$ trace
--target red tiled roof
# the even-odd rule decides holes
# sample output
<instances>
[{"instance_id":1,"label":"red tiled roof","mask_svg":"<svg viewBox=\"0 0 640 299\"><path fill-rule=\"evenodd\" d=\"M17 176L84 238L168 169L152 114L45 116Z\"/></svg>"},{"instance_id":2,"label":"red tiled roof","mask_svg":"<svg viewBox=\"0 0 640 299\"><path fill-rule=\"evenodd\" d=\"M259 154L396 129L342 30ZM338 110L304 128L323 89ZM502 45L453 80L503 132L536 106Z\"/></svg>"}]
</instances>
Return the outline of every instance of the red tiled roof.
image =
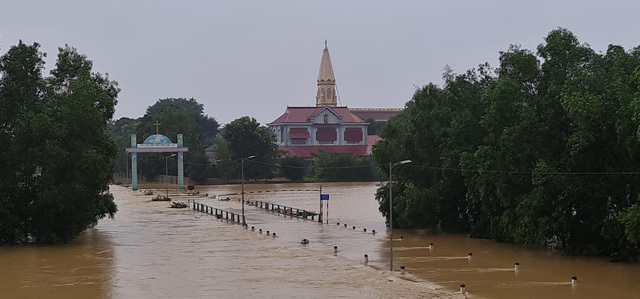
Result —
<instances>
[{"instance_id":1,"label":"red tiled roof","mask_svg":"<svg viewBox=\"0 0 640 299\"><path fill-rule=\"evenodd\" d=\"M367 156L367 145L344 145L342 146L292 146L288 147L282 146L279 147L280 150L285 151L287 156L305 158L312 158L314 154L322 150L329 153L344 154L351 154L355 156Z\"/></svg>"},{"instance_id":2,"label":"red tiled roof","mask_svg":"<svg viewBox=\"0 0 640 299\"><path fill-rule=\"evenodd\" d=\"M389 118L394 117L402 113L405 110L401 108L350 108L351 113L357 116L366 121L367 119L372 118L379 123L380 121L385 122L389 120Z\"/></svg>"},{"instance_id":3,"label":"red tiled roof","mask_svg":"<svg viewBox=\"0 0 640 299\"><path fill-rule=\"evenodd\" d=\"M309 123L309 119L314 117L321 113L325 108L330 109L341 117L343 123L363 123L364 121L359 117L355 115L346 107L287 107L286 112L271 123L271 124L292 123Z\"/></svg>"}]
</instances>

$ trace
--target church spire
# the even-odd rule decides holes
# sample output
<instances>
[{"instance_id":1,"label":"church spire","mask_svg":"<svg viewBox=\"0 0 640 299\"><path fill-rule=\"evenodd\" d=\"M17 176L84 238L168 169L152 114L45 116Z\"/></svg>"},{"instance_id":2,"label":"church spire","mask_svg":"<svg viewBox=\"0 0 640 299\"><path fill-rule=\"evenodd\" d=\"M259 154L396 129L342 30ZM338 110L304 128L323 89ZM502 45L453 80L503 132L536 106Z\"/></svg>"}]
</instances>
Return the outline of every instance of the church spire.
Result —
<instances>
[{"instance_id":1,"label":"church spire","mask_svg":"<svg viewBox=\"0 0 640 299\"><path fill-rule=\"evenodd\" d=\"M325 39L325 47L323 51L320 68L317 81L318 88L317 92L316 101L316 106L320 107L324 106L335 107L337 106L337 98L335 85L335 79L334 75L331 61L327 45L327 41Z\"/></svg>"}]
</instances>

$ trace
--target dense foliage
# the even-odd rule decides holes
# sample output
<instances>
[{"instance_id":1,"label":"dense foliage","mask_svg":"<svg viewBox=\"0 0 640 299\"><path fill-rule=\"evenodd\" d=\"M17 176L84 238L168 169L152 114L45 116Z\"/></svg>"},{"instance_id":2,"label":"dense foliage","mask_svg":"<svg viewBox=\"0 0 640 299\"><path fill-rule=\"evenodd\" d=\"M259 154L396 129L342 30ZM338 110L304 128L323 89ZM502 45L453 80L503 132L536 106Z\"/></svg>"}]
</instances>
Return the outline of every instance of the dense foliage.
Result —
<instances>
[{"instance_id":1,"label":"dense foliage","mask_svg":"<svg viewBox=\"0 0 640 299\"><path fill-rule=\"evenodd\" d=\"M38 44L28 45L21 42L0 58L0 244L9 245L27 242L44 243L65 242L70 240L105 216L113 217L117 210L112 195L108 193L108 186L114 169L113 164L117 149L107 130L108 121L112 118L119 89L116 82L108 80L108 76L92 72L92 62L69 46L59 49L56 65L49 77L43 78L44 60Z\"/></svg>"},{"instance_id":2,"label":"dense foliage","mask_svg":"<svg viewBox=\"0 0 640 299\"><path fill-rule=\"evenodd\" d=\"M367 123L368 123L367 130L368 135L377 135L381 128L384 127L384 126L386 122L379 122L372 118L368 118L364 121Z\"/></svg>"},{"instance_id":3,"label":"dense foliage","mask_svg":"<svg viewBox=\"0 0 640 299\"><path fill-rule=\"evenodd\" d=\"M280 174L284 177L292 181L300 181L304 179L305 173L305 163L304 159L297 157L285 157L280 160Z\"/></svg>"},{"instance_id":4,"label":"dense foliage","mask_svg":"<svg viewBox=\"0 0 640 299\"><path fill-rule=\"evenodd\" d=\"M240 178L242 171L241 159L245 158L244 165L244 172L245 178L260 179L266 179L273 178L275 172L276 160L282 155L277 148L274 136L270 133L266 127L260 126L256 119L245 116L235 120L224 126L221 132L221 136L226 141L230 154L230 158L234 161L238 161L233 166L229 168L226 174L228 178ZM245 159L251 156L256 156L251 159Z\"/></svg>"},{"instance_id":5,"label":"dense foliage","mask_svg":"<svg viewBox=\"0 0 640 299\"><path fill-rule=\"evenodd\" d=\"M374 149L374 157L381 164L409 159L414 162L394 169L394 225L401 227L417 227L470 232L472 236L495 239L501 241L561 248L570 254L597 254L623 258L638 257L639 213L636 205L640 191L640 176L637 168L640 163L640 47L627 52L620 46L610 45L606 52L598 54L565 29L551 31L535 53L513 45L499 56L500 67L493 69L486 64L459 75L447 70L444 75L445 85L441 88L432 84L417 90L403 114L391 120L379 133L384 139ZM382 214L388 215L388 186L383 186L377 194Z\"/></svg>"},{"instance_id":6,"label":"dense foliage","mask_svg":"<svg viewBox=\"0 0 640 299\"><path fill-rule=\"evenodd\" d=\"M123 172L127 171L129 160L123 148L130 146L129 134L137 134L138 143L142 143L148 136L158 133L166 136L176 143L178 134L183 134L185 146L189 147L189 152L184 155L185 175L196 180L212 176L216 171L215 167L208 162L204 149L213 143L219 131L219 125L215 119L204 114L204 107L194 99L178 98L159 99L155 104L147 108L145 115L139 119L122 118L114 122L111 126L111 133L117 144L122 150L118 159L118 171ZM138 155L138 165L140 173L147 179L153 179L158 175L163 175L167 170L173 173L177 173L177 164L173 158L167 166L164 159L168 154L146 153Z\"/></svg>"},{"instance_id":7,"label":"dense foliage","mask_svg":"<svg viewBox=\"0 0 640 299\"><path fill-rule=\"evenodd\" d=\"M379 180L381 176L377 171L377 167L371 157L356 157L350 154L334 154L323 151L319 151L313 158L313 162L315 173L315 178L320 180L329 181L366 181Z\"/></svg>"}]
</instances>

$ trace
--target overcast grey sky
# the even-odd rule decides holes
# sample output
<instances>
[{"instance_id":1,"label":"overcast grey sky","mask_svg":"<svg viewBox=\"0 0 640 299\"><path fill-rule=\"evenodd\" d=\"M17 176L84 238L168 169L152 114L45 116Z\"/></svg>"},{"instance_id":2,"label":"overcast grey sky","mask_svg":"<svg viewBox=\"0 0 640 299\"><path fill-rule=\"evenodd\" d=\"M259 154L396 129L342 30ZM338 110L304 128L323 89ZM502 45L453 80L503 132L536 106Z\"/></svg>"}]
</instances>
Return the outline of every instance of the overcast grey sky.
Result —
<instances>
[{"instance_id":1,"label":"overcast grey sky","mask_svg":"<svg viewBox=\"0 0 640 299\"><path fill-rule=\"evenodd\" d=\"M21 39L26 43L39 42L47 54L47 73L53 66L58 47L68 43L93 60L95 72L110 73L110 78L119 82L121 90L115 116L138 118L159 99L170 97L192 97L204 105L205 113L224 124L247 114L264 124L274 120L289 106L315 106L316 80L325 38L329 45L341 103L350 107L400 108L410 99L415 88L431 82L441 85L443 68L448 64L459 74L486 61L497 66L498 52L515 43L533 51L548 32L558 27L567 28L597 51L605 51L608 44L619 44L628 49L640 45L640 1L562 1L558 0L532 1L485 0L399 1L294 0L286 1L145 1L141 0L75 1L18 1L0 0L0 53L4 53Z\"/></svg>"}]
</instances>

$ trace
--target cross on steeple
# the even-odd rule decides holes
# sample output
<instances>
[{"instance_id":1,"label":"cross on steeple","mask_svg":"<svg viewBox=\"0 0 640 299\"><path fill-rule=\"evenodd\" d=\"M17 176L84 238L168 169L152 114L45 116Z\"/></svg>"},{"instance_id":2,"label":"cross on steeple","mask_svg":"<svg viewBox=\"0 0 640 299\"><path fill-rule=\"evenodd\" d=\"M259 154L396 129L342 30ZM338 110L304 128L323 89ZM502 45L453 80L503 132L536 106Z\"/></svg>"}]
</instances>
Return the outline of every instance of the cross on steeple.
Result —
<instances>
[{"instance_id":1,"label":"cross on steeple","mask_svg":"<svg viewBox=\"0 0 640 299\"><path fill-rule=\"evenodd\" d=\"M160 124L157 120L155 124L154 124L156 127L156 134L158 134L158 132Z\"/></svg>"}]
</instances>

